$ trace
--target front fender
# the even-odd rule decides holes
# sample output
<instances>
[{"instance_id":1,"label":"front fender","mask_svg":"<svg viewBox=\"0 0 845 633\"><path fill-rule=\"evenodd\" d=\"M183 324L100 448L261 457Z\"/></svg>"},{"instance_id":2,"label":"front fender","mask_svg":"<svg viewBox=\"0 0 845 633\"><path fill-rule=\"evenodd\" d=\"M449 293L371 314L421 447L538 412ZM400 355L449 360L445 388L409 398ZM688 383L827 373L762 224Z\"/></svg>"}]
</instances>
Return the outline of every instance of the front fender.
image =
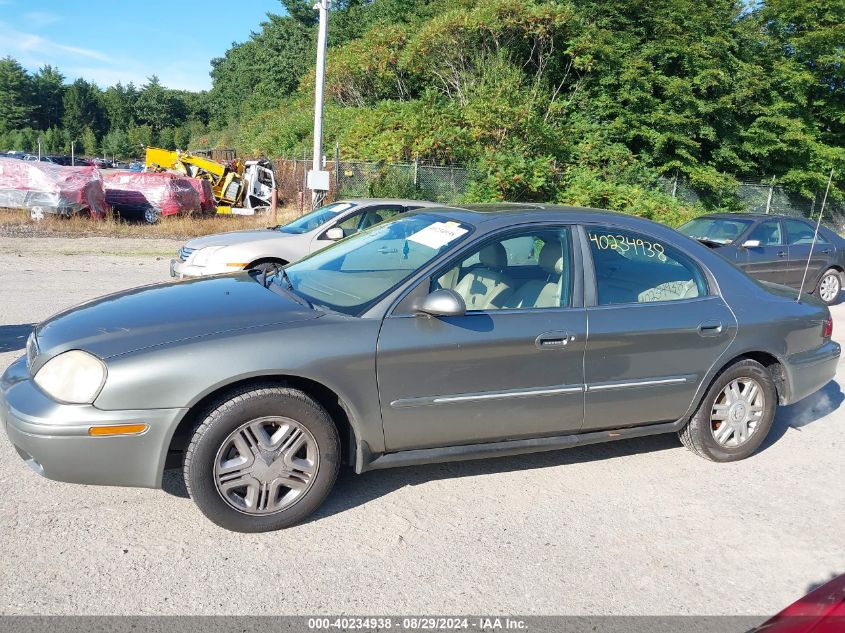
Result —
<instances>
[{"instance_id":1,"label":"front fender","mask_svg":"<svg viewBox=\"0 0 845 633\"><path fill-rule=\"evenodd\" d=\"M383 448L384 441L375 368L376 341L380 320L326 315L318 319L199 338L110 358L108 362L108 379L94 406L104 410L174 408L191 408L210 394L247 379L259 377L297 377L316 382L335 392L348 410L357 438L365 441L372 447Z\"/></svg>"}]
</instances>

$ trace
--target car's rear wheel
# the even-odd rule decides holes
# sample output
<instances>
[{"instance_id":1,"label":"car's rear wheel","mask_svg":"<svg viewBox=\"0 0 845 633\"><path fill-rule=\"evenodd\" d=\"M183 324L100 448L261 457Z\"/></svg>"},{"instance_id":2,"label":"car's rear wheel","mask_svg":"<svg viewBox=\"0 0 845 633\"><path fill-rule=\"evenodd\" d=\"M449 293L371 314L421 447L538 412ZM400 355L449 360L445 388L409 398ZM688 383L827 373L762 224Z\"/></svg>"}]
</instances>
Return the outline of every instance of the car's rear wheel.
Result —
<instances>
[{"instance_id":1,"label":"car's rear wheel","mask_svg":"<svg viewBox=\"0 0 845 633\"><path fill-rule=\"evenodd\" d=\"M143 215L143 219L145 223L150 225L157 224L161 219L161 211L151 206L146 207L144 210Z\"/></svg>"},{"instance_id":2,"label":"car's rear wheel","mask_svg":"<svg viewBox=\"0 0 845 633\"><path fill-rule=\"evenodd\" d=\"M816 291L817 295L828 305L833 305L838 299L841 289L841 277L839 271L832 268L825 271L819 281Z\"/></svg>"},{"instance_id":3,"label":"car's rear wheel","mask_svg":"<svg viewBox=\"0 0 845 633\"><path fill-rule=\"evenodd\" d=\"M682 443L690 450L707 459L719 462L727 462L743 459L754 453L766 438L772 425L777 406L777 391L771 375L765 367L753 360L746 359L736 363L720 374L713 382L695 414L679 434Z\"/></svg>"},{"instance_id":4,"label":"car's rear wheel","mask_svg":"<svg viewBox=\"0 0 845 633\"><path fill-rule=\"evenodd\" d=\"M185 481L191 497L205 515L220 527L239 532L261 532L281 529L297 523L309 515L321 504L332 488L339 468L340 454L337 430L326 410L304 392L291 388L268 385L248 389L231 395L207 414L195 432L186 453L184 468Z\"/></svg>"}]
</instances>

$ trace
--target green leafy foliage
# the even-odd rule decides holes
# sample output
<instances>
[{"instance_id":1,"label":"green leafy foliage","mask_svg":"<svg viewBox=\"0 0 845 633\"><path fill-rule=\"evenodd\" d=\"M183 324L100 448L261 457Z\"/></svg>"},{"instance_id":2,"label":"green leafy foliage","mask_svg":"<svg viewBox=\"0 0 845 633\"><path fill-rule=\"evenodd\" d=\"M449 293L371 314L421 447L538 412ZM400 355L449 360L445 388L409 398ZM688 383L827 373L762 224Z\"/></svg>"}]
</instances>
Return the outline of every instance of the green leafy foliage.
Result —
<instances>
[{"instance_id":1,"label":"green leafy foliage","mask_svg":"<svg viewBox=\"0 0 845 633\"><path fill-rule=\"evenodd\" d=\"M20 64L9 56L0 60L0 131L6 132L27 127L32 121L35 110L33 99L34 86L31 79Z\"/></svg>"},{"instance_id":2,"label":"green leafy foliage","mask_svg":"<svg viewBox=\"0 0 845 633\"><path fill-rule=\"evenodd\" d=\"M833 197L842 199L845 188L845 0L710 0L429 0L336 0L330 12L323 150L330 156L337 142L345 159L469 166L476 175L466 195L471 200L546 200L611 208L676 224L694 212L664 193L660 178L680 178L702 194L702 207L736 208L738 181L772 177L790 190L810 197L823 189L830 168L837 172ZM39 134L50 135L49 147L59 147L89 130L107 146L136 156L143 146L156 143L170 147L232 146L249 155L306 157L312 142L316 16L312 0L281 0L282 15L269 14L247 41L233 44L223 57L211 61L213 86L208 94L168 90L153 77L142 89L118 84L103 90L80 79L67 86L58 70L47 66L30 77L13 59L0 60L0 142L10 149L28 149ZM372 181L372 190L409 193L404 175L393 182L386 172Z\"/></svg>"}]
</instances>

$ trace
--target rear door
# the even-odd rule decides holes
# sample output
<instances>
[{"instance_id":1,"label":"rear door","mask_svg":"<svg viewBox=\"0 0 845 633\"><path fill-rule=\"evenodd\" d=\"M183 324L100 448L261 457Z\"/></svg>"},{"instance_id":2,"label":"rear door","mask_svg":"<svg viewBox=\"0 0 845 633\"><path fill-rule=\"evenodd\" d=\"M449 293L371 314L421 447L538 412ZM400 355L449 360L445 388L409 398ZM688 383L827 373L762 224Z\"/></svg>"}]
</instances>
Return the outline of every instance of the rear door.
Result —
<instances>
[{"instance_id":1,"label":"rear door","mask_svg":"<svg viewBox=\"0 0 845 633\"><path fill-rule=\"evenodd\" d=\"M783 227L780 221L776 219L763 221L754 228L745 239L746 242L755 240L759 242L759 246L741 246L739 257L736 263L746 272L757 279L782 284L787 284L787 272L789 264L789 254L784 235Z\"/></svg>"},{"instance_id":2,"label":"rear door","mask_svg":"<svg viewBox=\"0 0 845 633\"><path fill-rule=\"evenodd\" d=\"M815 227L808 222L801 220L785 219L783 223L786 231L786 235L789 252L789 264L787 270L785 283L797 289L800 287L805 270L807 268L805 287L807 291L812 290L819 276L828 267L828 263L834 259L835 247L819 232L816 243L813 249L813 237L815 233ZM807 266L808 257L810 259L809 268Z\"/></svg>"},{"instance_id":3,"label":"rear door","mask_svg":"<svg viewBox=\"0 0 845 633\"><path fill-rule=\"evenodd\" d=\"M592 258L595 283L585 282L587 288L595 285L595 299L588 299L587 313L589 334L585 354L585 420L582 430L589 431L677 420L686 412L703 377L726 349L736 332L736 321L723 300L712 292L706 274L696 262L674 248L648 235L596 226L586 226L586 236Z\"/></svg>"}]
</instances>

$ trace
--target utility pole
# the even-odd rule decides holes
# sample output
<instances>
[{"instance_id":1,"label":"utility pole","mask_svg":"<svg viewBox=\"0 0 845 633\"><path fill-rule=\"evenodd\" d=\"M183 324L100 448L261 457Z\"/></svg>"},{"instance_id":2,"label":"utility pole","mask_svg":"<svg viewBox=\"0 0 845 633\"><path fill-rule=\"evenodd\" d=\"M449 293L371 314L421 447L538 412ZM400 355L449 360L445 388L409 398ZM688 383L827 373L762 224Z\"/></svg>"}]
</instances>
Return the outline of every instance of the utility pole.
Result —
<instances>
[{"instance_id":1,"label":"utility pole","mask_svg":"<svg viewBox=\"0 0 845 633\"><path fill-rule=\"evenodd\" d=\"M38 148L38 159L39 163L41 161L42 153L42 143L43 137L39 136L37 140Z\"/></svg>"},{"instance_id":2,"label":"utility pole","mask_svg":"<svg viewBox=\"0 0 845 633\"><path fill-rule=\"evenodd\" d=\"M75 142L73 139L71 142L71 156L72 166L75 166L75 159L74 148Z\"/></svg>"},{"instance_id":3,"label":"utility pole","mask_svg":"<svg viewBox=\"0 0 845 633\"><path fill-rule=\"evenodd\" d=\"M315 99L313 146L313 160L312 169L309 173L308 183L312 193L312 208L319 207L329 189L329 173L323 169L322 160L323 130L323 111L325 72L325 64L327 41L329 0L318 0L314 7L319 13L319 21L316 68Z\"/></svg>"}]
</instances>

